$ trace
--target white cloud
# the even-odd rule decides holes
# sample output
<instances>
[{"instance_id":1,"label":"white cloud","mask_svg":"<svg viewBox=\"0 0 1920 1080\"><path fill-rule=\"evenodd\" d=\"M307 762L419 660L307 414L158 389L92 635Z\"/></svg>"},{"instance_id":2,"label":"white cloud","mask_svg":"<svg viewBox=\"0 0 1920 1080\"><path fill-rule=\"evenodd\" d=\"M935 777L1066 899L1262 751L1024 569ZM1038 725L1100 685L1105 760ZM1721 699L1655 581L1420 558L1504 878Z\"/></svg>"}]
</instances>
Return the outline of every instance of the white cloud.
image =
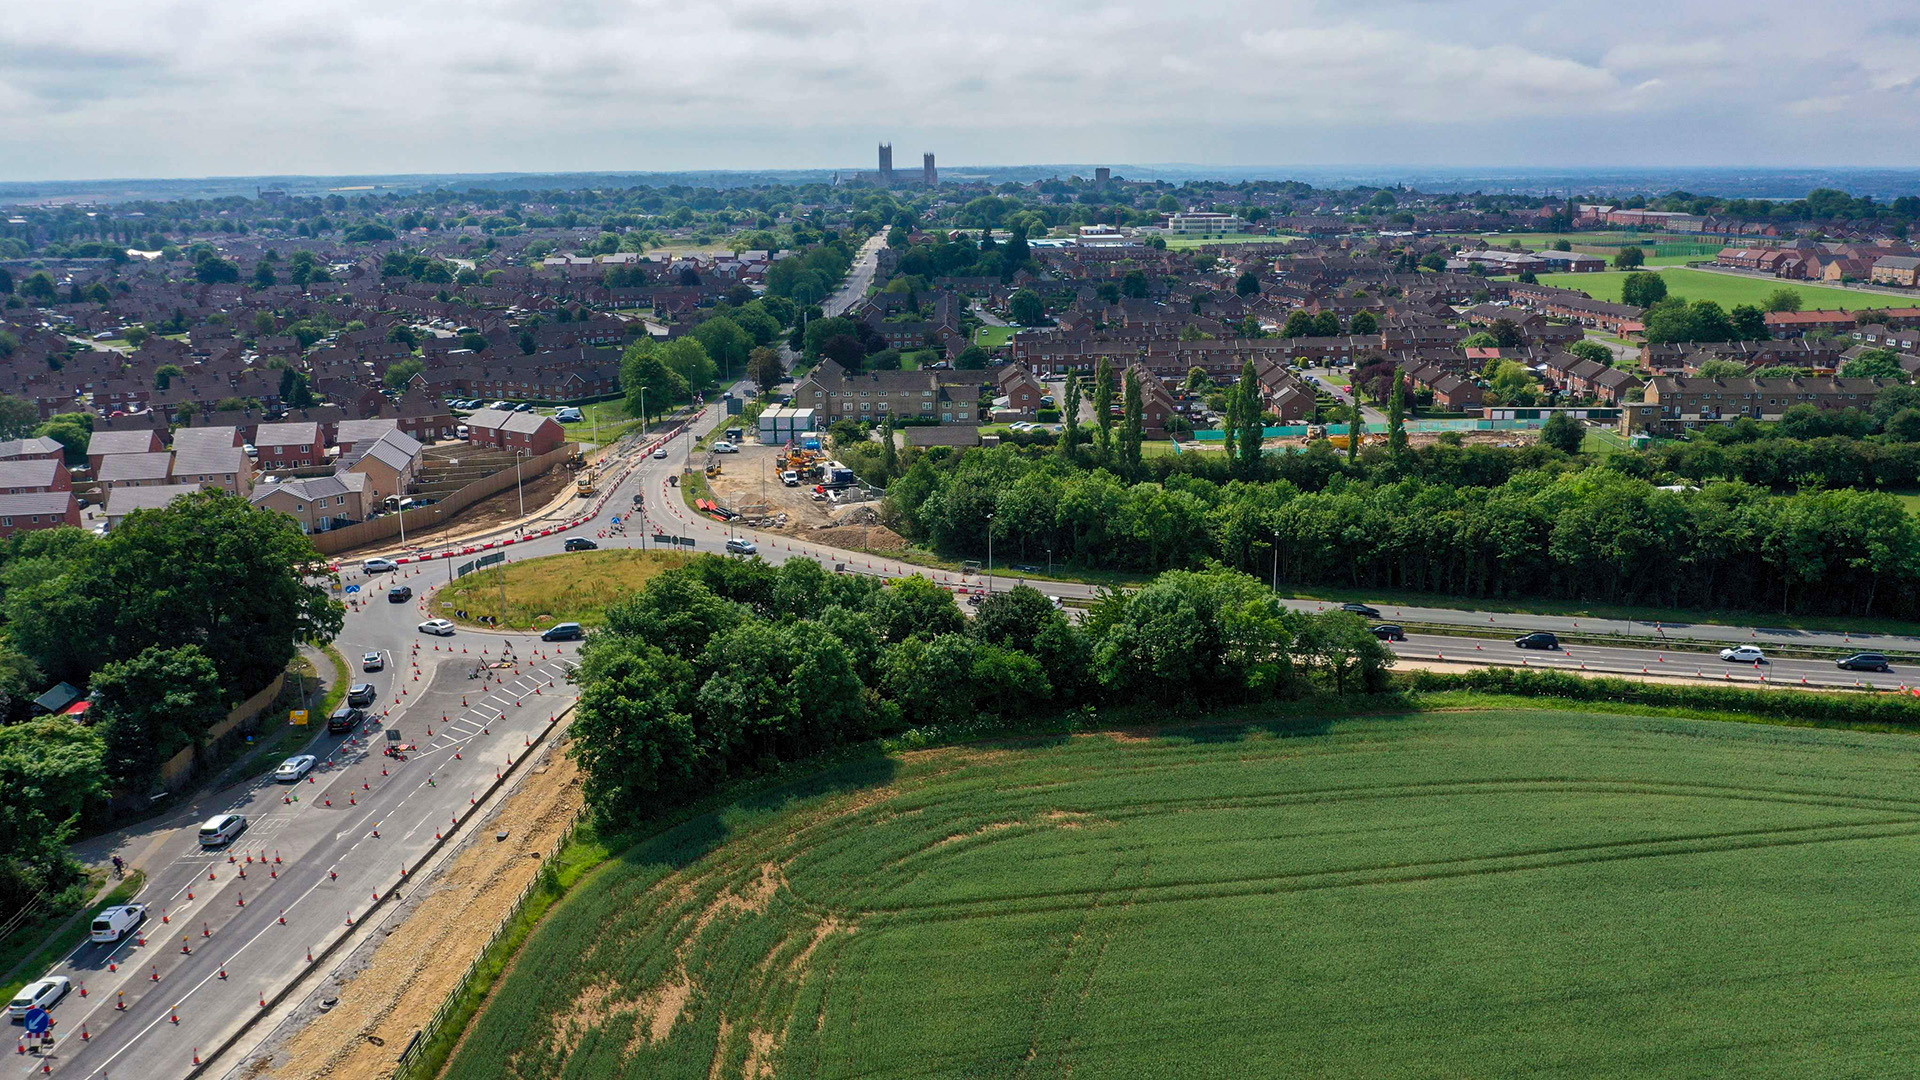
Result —
<instances>
[{"instance_id":1,"label":"white cloud","mask_svg":"<svg viewBox=\"0 0 1920 1080\"><path fill-rule=\"evenodd\" d=\"M1746 147L1771 160L1910 162L1919 116L1920 29L1897 0L1862 0L1809 16L1789 0L1587 3L1504 0L1193 0L1177 5L1139 1L721 0L316 0L303 4L237 4L221 0L67 0L12 6L0 35L0 178L231 173L619 169L863 165L883 138L904 155L935 148L944 162L1095 161L1554 163L1696 163L1719 147Z\"/></svg>"}]
</instances>

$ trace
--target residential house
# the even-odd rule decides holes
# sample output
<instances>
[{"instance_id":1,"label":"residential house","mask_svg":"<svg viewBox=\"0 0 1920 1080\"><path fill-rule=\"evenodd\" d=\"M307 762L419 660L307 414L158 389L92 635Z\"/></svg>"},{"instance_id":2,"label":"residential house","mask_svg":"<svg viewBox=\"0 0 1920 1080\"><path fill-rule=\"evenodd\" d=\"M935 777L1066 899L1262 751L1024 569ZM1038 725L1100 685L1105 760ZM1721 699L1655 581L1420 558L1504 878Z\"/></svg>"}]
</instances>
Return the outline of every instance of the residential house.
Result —
<instances>
[{"instance_id":1,"label":"residential house","mask_svg":"<svg viewBox=\"0 0 1920 1080\"><path fill-rule=\"evenodd\" d=\"M165 450L165 445L158 432L148 426L136 429L122 430L95 430L90 438L87 450L88 465L95 475L99 475L104 460L110 456L159 453Z\"/></svg>"},{"instance_id":2,"label":"residential house","mask_svg":"<svg viewBox=\"0 0 1920 1080\"><path fill-rule=\"evenodd\" d=\"M1920 287L1920 256L1883 256L1874 262L1870 275L1872 283L1904 287Z\"/></svg>"},{"instance_id":3,"label":"residential house","mask_svg":"<svg viewBox=\"0 0 1920 1080\"><path fill-rule=\"evenodd\" d=\"M0 538L10 537L17 532L32 531L68 526L80 527L81 519L77 501L71 491L42 491L16 494L0 494Z\"/></svg>"},{"instance_id":4,"label":"residential house","mask_svg":"<svg viewBox=\"0 0 1920 1080\"><path fill-rule=\"evenodd\" d=\"M253 505L283 512L298 522L304 532L311 534L366 520L369 506L366 494L368 479L364 473L341 472L328 476L294 479L262 486L256 490L250 501Z\"/></svg>"},{"instance_id":5,"label":"residential house","mask_svg":"<svg viewBox=\"0 0 1920 1080\"><path fill-rule=\"evenodd\" d=\"M254 442L258 455L258 466L264 470L280 470L302 468L325 464L326 448L320 423L310 421L260 423L256 430Z\"/></svg>"},{"instance_id":6,"label":"residential house","mask_svg":"<svg viewBox=\"0 0 1920 1080\"><path fill-rule=\"evenodd\" d=\"M0 494L21 494L35 492L72 491L71 477L62 459L38 457L8 460L0 459Z\"/></svg>"},{"instance_id":7,"label":"residential house","mask_svg":"<svg viewBox=\"0 0 1920 1080\"><path fill-rule=\"evenodd\" d=\"M827 360L818 365L795 389L792 403L797 407L814 409L824 426L843 419L877 422L889 416L932 417L943 423L976 423L978 407L974 402L951 400L941 389L933 372L914 370L849 372L835 361Z\"/></svg>"},{"instance_id":8,"label":"residential house","mask_svg":"<svg viewBox=\"0 0 1920 1080\"><path fill-rule=\"evenodd\" d=\"M1003 367L996 381L996 395L1007 398L1006 409L1017 412L1030 420L1042 406L1041 398L1048 394L1046 387L1021 365L1011 364Z\"/></svg>"},{"instance_id":9,"label":"residential house","mask_svg":"<svg viewBox=\"0 0 1920 1080\"><path fill-rule=\"evenodd\" d=\"M114 487L109 492L105 508L108 530L117 529L126 516L138 511L164 508L180 497L198 492L202 486L197 483L185 483L134 487Z\"/></svg>"},{"instance_id":10,"label":"residential house","mask_svg":"<svg viewBox=\"0 0 1920 1080\"><path fill-rule=\"evenodd\" d=\"M146 453L112 454L103 458L101 467L94 474L98 483L110 489L121 486L135 487L163 485L172 481L172 455L164 451Z\"/></svg>"},{"instance_id":11,"label":"residential house","mask_svg":"<svg viewBox=\"0 0 1920 1080\"><path fill-rule=\"evenodd\" d=\"M1822 410L1868 409L1880 391L1892 383L1883 380L1854 378L1713 378L1657 376L1646 386L1643 401L1657 406L1659 419L1680 424L1747 417L1762 420L1776 420L1792 406L1808 403Z\"/></svg>"},{"instance_id":12,"label":"residential house","mask_svg":"<svg viewBox=\"0 0 1920 1080\"><path fill-rule=\"evenodd\" d=\"M171 475L175 484L191 484L223 490L243 498L250 497L254 485L255 466L240 444L237 427L191 427L178 429L174 437L174 456Z\"/></svg>"},{"instance_id":13,"label":"residential house","mask_svg":"<svg viewBox=\"0 0 1920 1080\"><path fill-rule=\"evenodd\" d=\"M510 410L481 409L468 416L469 441L475 445L522 452L534 457L558 448L566 441L564 428L551 417L528 412L523 413Z\"/></svg>"},{"instance_id":14,"label":"residential house","mask_svg":"<svg viewBox=\"0 0 1920 1080\"><path fill-rule=\"evenodd\" d=\"M370 442L362 442L350 453L342 453L338 470L364 475L367 479L364 490L368 505L377 507L390 497L405 495L411 487L422 461L424 449L421 443L395 428Z\"/></svg>"}]
</instances>

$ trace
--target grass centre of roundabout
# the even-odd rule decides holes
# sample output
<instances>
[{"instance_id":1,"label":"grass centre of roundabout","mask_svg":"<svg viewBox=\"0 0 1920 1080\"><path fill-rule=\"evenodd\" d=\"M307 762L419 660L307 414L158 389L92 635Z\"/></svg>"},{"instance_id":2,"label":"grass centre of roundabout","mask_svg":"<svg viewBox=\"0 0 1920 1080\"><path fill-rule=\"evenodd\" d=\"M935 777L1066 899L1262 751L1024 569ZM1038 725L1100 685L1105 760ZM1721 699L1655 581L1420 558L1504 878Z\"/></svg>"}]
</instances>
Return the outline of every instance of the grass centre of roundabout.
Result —
<instances>
[{"instance_id":1,"label":"grass centre of roundabout","mask_svg":"<svg viewBox=\"0 0 1920 1080\"><path fill-rule=\"evenodd\" d=\"M512 561L472 573L436 591L432 602L431 615L476 624L484 617L495 617L504 629L540 629L562 621L576 621L591 629L603 624L607 607L625 598L666 569L684 565L690 556L674 552L615 549L564 553Z\"/></svg>"},{"instance_id":2,"label":"grass centre of roundabout","mask_svg":"<svg viewBox=\"0 0 1920 1080\"><path fill-rule=\"evenodd\" d=\"M584 879L538 928L450 1064L453 1080L550 1077L1496 1076L1843 1075L1901 1071L1920 1054L1920 957L1910 945L1920 914L1920 775L1913 736L1525 708L1470 708L1373 717L1090 734L863 756L742 798L639 843Z\"/></svg>"}]
</instances>

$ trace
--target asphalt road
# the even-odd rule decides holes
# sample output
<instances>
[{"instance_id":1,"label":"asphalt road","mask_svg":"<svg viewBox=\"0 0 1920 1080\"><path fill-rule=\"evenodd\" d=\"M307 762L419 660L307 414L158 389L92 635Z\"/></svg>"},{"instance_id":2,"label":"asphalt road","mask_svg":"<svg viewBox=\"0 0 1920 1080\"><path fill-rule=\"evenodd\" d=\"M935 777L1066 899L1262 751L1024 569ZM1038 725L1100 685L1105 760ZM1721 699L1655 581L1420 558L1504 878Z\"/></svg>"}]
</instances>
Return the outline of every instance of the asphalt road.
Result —
<instances>
[{"instance_id":1,"label":"asphalt road","mask_svg":"<svg viewBox=\"0 0 1920 1080\"><path fill-rule=\"evenodd\" d=\"M364 575L348 572L345 583L378 586L383 591L355 604L338 643L356 669L356 678L375 683L381 690L377 716L353 736L324 734L324 717L311 749L324 763L304 782L281 785L264 776L217 794L211 809L180 816L156 855L145 859L150 877L137 899L151 906L142 930L115 944L84 944L54 971L70 976L77 990L53 1010L60 1039L49 1059L15 1056L21 1075L177 1077L257 1010L304 966L308 952L365 916L374 895L400 885L401 866L415 861L574 696L565 676L575 645L543 644L531 636L460 632L445 639L416 632L421 601L390 604L384 598L385 575L370 582ZM249 817L249 829L226 849L201 850L196 825L212 812L231 810ZM418 748L402 762L383 756L386 728ZM380 650L386 658L385 671L359 675L362 652ZM427 582L424 572L405 578L419 594Z\"/></svg>"}]
</instances>

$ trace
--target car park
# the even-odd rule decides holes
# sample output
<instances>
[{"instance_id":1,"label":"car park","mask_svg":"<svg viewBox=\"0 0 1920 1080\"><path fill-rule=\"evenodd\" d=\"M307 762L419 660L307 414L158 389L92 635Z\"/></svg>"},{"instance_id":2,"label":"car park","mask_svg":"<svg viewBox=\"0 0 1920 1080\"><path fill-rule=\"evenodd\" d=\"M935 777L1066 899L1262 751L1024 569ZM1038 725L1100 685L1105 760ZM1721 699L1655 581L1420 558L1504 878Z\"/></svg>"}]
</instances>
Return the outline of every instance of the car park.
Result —
<instances>
[{"instance_id":1,"label":"car park","mask_svg":"<svg viewBox=\"0 0 1920 1080\"><path fill-rule=\"evenodd\" d=\"M1768 663L1763 650L1756 646L1750 645L1743 645L1722 649L1719 654L1722 661L1744 663Z\"/></svg>"},{"instance_id":2,"label":"car park","mask_svg":"<svg viewBox=\"0 0 1920 1080\"><path fill-rule=\"evenodd\" d=\"M725 544L725 551L730 554L751 555L757 554L757 547L751 540L736 537L728 539Z\"/></svg>"},{"instance_id":3,"label":"car park","mask_svg":"<svg viewBox=\"0 0 1920 1080\"><path fill-rule=\"evenodd\" d=\"M1556 634L1549 632L1534 632L1516 638L1514 642L1517 648L1554 651L1560 649L1560 643Z\"/></svg>"},{"instance_id":4,"label":"car park","mask_svg":"<svg viewBox=\"0 0 1920 1080\"><path fill-rule=\"evenodd\" d=\"M10 1001L8 1009L10 1018L24 1020L29 1010L36 1008L50 1008L64 998L71 989L71 982L66 976L48 976L27 985Z\"/></svg>"},{"instance_id":5,"label":"car park","mask_svg":"<svg viewBox=\"0 0 1920 1080\"><path fill-rule=\"evenodd\" d=\"M125 904L104 909L95 916L90 929L89 939L96 943L109 943L119 941L131 930L146 919L147 909L145 904Z\"/></svg>"},{"instance_id":6,"label":"car park","mask_svg":"<svg viewBox=\"0 0 1920 1080\"><path fill-rule=\"evenodd\" d=\"M1862 670L1888 673L1892 671L1888 658L1883 654L1867 652L1861 652L1835 661L1836 667L1842 670Z\"/></svg>"},{"instance_id":7,"label":"car park","mask_svg":"<svg viewBox=\"0 0 1920 1080\"><path fill-rule=\"evenodd\" d=\"M296 782L306 776L317 763L317 758L309 753L290 757L274 770L273 777L277 782Z\"/></svg>"},{"instance_id":8,"label":"car park","mask_svg":"<svg viewBox=\"0 0 1920 1080\"><path fill-rule=\"evenodd\" d=\"M584 638L584 628L578 622L566 622L556 624L541 633L542 642L553 642L575 640L580 640Z\"/></svg>"},{"instance_id":9,"label":"car park","mask_svg":"<svg viewBox=\"0 0 1920 1080\"><path fill-rule=\"evenodd\" d=\"M384 667L384 654L379 651L369 651L362 655L362 671L368 673L381 671Z\"/></svg>"},{"instance_id":10,"label":"car park","mask_svg":"<svg viewBox=\"0 0 1920 1080\"><path fill-rule=\"evenodd\" d=\"M598 546L593 540L582 537L574 537L566 540L563 546L564 550L569 552L576 551L597 550Z\"/></svg>"},{"instance_id":11,"label":"car park","mask_svg":"<svg viewBox=\"0 0 1920 1080\"><path fill-rule=\"evenodd\" d=\"M1382 623L1371 628L1372 633L1378 640L1403 642L1407 640L1405 630L1399 625Z\"/></svg>"},{"instance_id":12,"label":"car park","mask_svg":"<svg viewBox=\"0 0 1920 1080\"><path fill-rule=\"evenodd\" d=\"M387 572L399 570L398 564L387 558L368 558L363 565L363 571L368 574Z\"/></svg>"},{"instance_id":13,"label":"car park","mask_svg":"<svg viewBox=\"0 0 1920 1080\"><path fill-rule=\"evenodd\" d=\"M399 585L390 588L387 595L390 603L402 603L412 599L413 593L409 586Z\"/></svg>"},{"instance_id":14,"label":"car park","mask_svg":"<svg viewBox=\"0 0 1920 1080\"><path fill-rule=\"evenodd\" d=\"M1365 604L1354 602L1342 604L1339 610L1360 615L1367 618L1377 619L1381 617L1380 611Z\"/></svg>"},{"instance_id":15,"label":"car park","mask_svg":"<svg viewBox=\"0 0 1920 1080\"><path fill-rule=\"evenodd\" d=\"M369 706L377 699L378 691L374 684L370 683L353 684L348 693L346 700L348 705L361 708Z\"/></svg>"},{"instance_id":16,"label":"car park","mask_svg":"<svg viewBox=\"0 0 1920 1080\"><path fill-rule=\"evenodd\" d=\"M444 619L431 619L417 625L419 632L440 636L453 636L455 632L455 626L451 621Z\"/></svg>"}]
</instances>

